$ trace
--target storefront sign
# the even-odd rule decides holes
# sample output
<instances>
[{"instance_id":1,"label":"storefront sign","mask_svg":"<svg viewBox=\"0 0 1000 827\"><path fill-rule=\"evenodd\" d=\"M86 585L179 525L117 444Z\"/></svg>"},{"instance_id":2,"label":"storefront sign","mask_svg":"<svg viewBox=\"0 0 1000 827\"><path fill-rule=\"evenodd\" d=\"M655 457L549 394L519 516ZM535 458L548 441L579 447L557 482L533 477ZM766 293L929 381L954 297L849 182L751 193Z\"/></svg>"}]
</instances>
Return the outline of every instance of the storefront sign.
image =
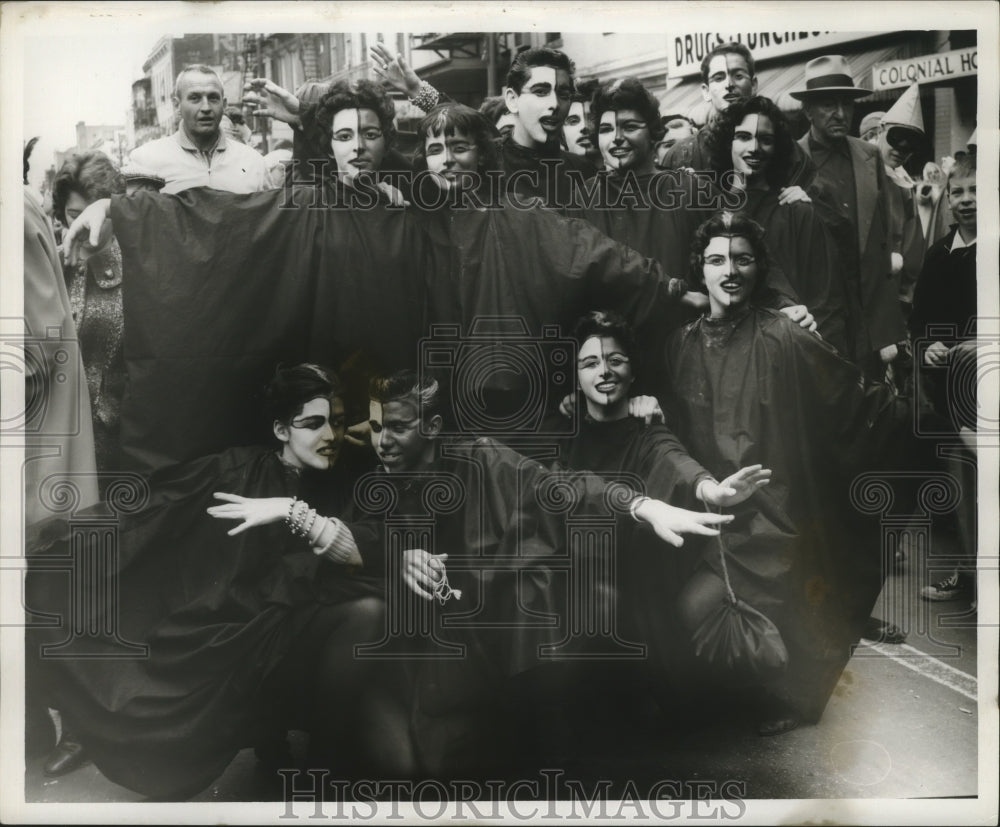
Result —
<instances>
[{"instance_id":1,"label":"storefront sign","mask_svg":"<svg viewBox=\"0 0 1000 827\"><path fill-rule=\"evenodd\" d=\"M731 41L742 43L750 49L756 62L827 46L860 40L877 33L861 32L796 31L773 32L691 32L678 34L670 38L668 78L676 78L699 73L701 61L707 53L720 44Z\"/></svg>"},{"instance_id":2,"label":"storefront sign","mask_svg":"<svg viewBox=\"0 0 1000 827\"><path fill-rule=\"evenodd\" d=\"M873 90L882 90L908 86L914 83L926 83L977 74L978 65L977 46L963 49L876 64L872 70L872 78Z\"/></svg>"}]
</instances>

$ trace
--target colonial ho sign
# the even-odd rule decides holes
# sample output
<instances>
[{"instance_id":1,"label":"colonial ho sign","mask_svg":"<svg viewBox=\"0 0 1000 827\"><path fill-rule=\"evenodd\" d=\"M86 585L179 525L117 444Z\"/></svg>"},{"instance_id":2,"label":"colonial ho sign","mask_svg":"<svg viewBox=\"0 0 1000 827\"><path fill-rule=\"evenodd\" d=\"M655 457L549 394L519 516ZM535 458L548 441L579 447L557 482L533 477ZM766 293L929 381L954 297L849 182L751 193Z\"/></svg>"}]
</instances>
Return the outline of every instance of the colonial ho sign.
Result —
<instances>
[{"instance_id":1,"label":"colonial ho sign","mask_svg":"<svg viewBox=\"0 0 1000 827\"><path fill-rule=\"evenodd\" d=\"M977 46L963 49L876 64L872 70L872 90L882 90L909 86L914 83L928 83L977 74Z\"/></svg>"}]
</instances>

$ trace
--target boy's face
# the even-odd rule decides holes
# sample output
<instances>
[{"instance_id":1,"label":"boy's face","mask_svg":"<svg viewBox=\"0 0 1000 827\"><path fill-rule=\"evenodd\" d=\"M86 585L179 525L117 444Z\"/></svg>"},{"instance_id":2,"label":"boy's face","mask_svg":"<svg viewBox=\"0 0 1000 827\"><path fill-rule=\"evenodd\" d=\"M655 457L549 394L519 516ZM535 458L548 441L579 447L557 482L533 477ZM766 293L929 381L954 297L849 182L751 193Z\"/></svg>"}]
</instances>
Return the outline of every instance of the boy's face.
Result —
<instances>
[{"instance_id":1,"label":"boy's face","mask_svg":"<svg viewBox=\"0 0 1000 827\"><path fill-rule=\"evenodd\" d=\"M572 94L572 85L568 71L548 66L537 66L533 68L519 95L509 88L504 92L508 109L517 118L513 137L518 142L526 145L530 142L542 144L547 142L550 136L559 133L570 109Z\"/></svg>"},{"instance_id":2,"label":"boy's face","mask_svg":"<svg viewBox=\"0 0 1000 827\"><path fill-rule=\"evenodd\" d=\"M968 232L976 233L977 203L976 198L976 180L974 176L950 179L948 183L948 203L961 230Z\"/></svg>"}]
</instances>

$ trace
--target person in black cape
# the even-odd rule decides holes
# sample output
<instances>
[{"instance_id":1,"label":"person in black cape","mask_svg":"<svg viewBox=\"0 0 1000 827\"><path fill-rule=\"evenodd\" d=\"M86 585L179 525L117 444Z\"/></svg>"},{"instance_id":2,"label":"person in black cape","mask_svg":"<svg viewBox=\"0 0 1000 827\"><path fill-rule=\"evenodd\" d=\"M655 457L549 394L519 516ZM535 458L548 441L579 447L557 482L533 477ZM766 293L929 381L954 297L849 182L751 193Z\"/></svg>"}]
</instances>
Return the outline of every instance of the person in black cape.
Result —
<instances>
[{"instance_id":1,"label":"person in black cape","mask_svg":"<svg viewBox=\"0 0 1000 827\"><path fill-rule=\"evenodd\" d=\"M772 282L779 274L815 316L820 335L842 353L849 356L849 321L856 321L859 310L850 300L837 247L817 208L802 188L792 184L793 150L795 146L785 115L769 98L756 96L734 103L719 115L708 129L706 145L711 151L712 168L732 196L743 195L741 211L764 226L772 259L769 277ZM819 200L822 196L814 190L812 194Z\"/></svg>"},{"instance_id":2,"label":"person in black cape","mask_svg":"<svg viewBox=\"0 0 1000 827\"><path fill-rule=\"evenodd\" d=\"M552 663L544 651L560 644L563 631L548 621L566 614L552 586L552 567L565 569L567 505L584 514L649 522L660 541L662 554L674 551L661 541L679 545L683 534L715 535L728 516L686 511L638 494L627 486L614 487L590 473L555 472L489 438L443 436L442 385L431 376L402 371L372 380L370 410L371 440L383 468L358 486L351 524L367 519L383 534L389 584L397 584L398 595L389 594L388 611L399 614L389 627L402 630L393 641L417 645L412 712L412 733L422 772L439 777L463 777L511 770L513 761L524 761L525 745L533 739L532 724L543 699L534 694L537 684L531 680L518 689L519 677ZM422 594L423 602L409 599L411 590Z\"/></svg>"},{"instance_id":3,"label":"person in black cape","mask_svg":"<svg viewBox=\"0 0 1000 827\"><path fill-rule=\"evenodd\" d=\"M879 595L885 568L877 529L853 508L848 492L856 473L893 459L908 431L909 406L884 385L862 383L861 372L825 342L757 303L771 260L761 225L742 215L722 213L701 225L692 247L692 278L703 278L710 300L710 313L673 334L666 355L670 381L665 390L667 420L692 456L714 475L724 477L741 467L760 463L773 470L771 482L735 508L736 518L721 536L735 596L769 617L782 634L790 656L787 671L766 685L769 700L760 734L779 734L803 722L817 722ZM725 597L717 545L711 544L684 587L679 602L682 621L694 631Z\"/></svg>"},{"instance_id":4,"label":"person in black cape","mask_svg":"<svg viewBox=\"0 0 1000 827\"><path fill-rule=\"evenodd\" d=\"M647 495L669 502L697 502L720 508L738 505L767 483L771 472L758 464L742 468L719 483L687 450L663 422L650 422L631 414L630 390L644 363L635 336L627 322L615 312L596 310L579 318L573 333L578 346L576 370L578 391L572 404L584 410L577 428L561 442L557 468L592 472L610 480L627 480ZM624 710L640 708L647 685L667 715L677 714L678 699L696 694L689 653L676 611L677 593L699 558L701 545L698 538L667 555L646 527L626 523L620 526L609 553L615 558L603 568L615 574L611 613L619 607L622 635L647 647L640 671L629 667L637 661L600 661L577 666L573 692L562 701L579 709L569 731L581 731L581 721L599 719L615 725Z\"/></svg>"},{"instance_id":5,"label":"person in black cape","mask_svg":"<svg viewBox=\"0 0 1000 827\"><path fill-rule=\"evenodd\" d=\"M265 396L278 446L235 448L132 480L130 491L112 490L108 500L68 519L51 518L28 537L27 607L64 620L57 626L33 626L28 630L29 678L71 724L97 767L109 780L156 799L181 799L197 793L220 775L239 750L267 741L288 728L309 729L311 758L343 772L407 771L408 738L391 734L393 700L376 662L355 658L353 645L380 638L385 620L380 555L365 553L364 529L353 530L334 516L344 510L360 468L343 452L344 411L339 382L329 370L309 364L277 369ZM107 515L118 512L116 544L108 557L99 535L81 544L75 525ZM93 576L86 590L67 587L65 570ZM241 519L243 523L227 532L222 520ZM79 629L100 630L81 638Z\"/></svg>"}]
</instances>

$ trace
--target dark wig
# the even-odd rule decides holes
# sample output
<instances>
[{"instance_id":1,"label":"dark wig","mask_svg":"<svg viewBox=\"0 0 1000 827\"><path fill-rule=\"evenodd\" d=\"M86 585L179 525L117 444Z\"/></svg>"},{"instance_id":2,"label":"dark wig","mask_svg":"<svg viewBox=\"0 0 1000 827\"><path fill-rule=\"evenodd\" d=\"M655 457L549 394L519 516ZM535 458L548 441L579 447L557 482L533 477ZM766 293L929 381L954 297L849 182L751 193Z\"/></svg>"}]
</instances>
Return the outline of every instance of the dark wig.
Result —
<instances>
[{"instance_id":1,"label":"dark wig","mask_svg":"<svg viewBox=\"0 0 1000 827\"><path fill-rule=\"evenodd\" d=\"M415 160L421 168L426 166L425 145L427 136L442 134L446 137L451 137L458 133L462 133L476 145L479 153L479 164L481 171L499 169L501 164L497 142L500 136L494 124L483 113L462 104L452 103L444 103L435 107L422 119L417 128L417 145L415 153Z\"/></svg>"},{"instance_id":2,"label":"dark wig","mask_svg":"<svg viewBox=\"0 0 1000 827\"><path fill-rule=\"evenodd\" d=\"M741 237L748 240L753 250L757 266L757 276L751 299L756 302L767 289L767 278L770 266L770 257L765 240L765 230L761 225L743 213L718 212L699 226L695 232L692 243L690 261L690 283L704 288L704 252L712 238L721 236L730 238Z\"/></svg>"},{"instance_id":3,"label":"dark wig","mask_svg":"<svg viewBox=\"0 0 1000 827\"><path fill-rule=\"evenodd\" d=\"M331 155L332 125L334 115L341 110L350 109L370 109L376 113L385 139L387 149L391 148L395 142L396 132L394 124L395 112L395 104L392 98L380 84L370 80L363 79L350 83L343 81L333 84L318 102L314 119L317 135L312 136L316 144L322 146L327 153Z\"/></svg>"},{"instance_id":4,"label":"dark wig","mask_svg":"<svg viewBox=\"0 0 1000 827\"><path fill-rule=\"evenodd\" d=\"M597 78L589 78L591 79L576 81L574 91L572 97L572 102L590 102L601 84Z\"/></svg>"},{"instance_id":5,"label":"dark wig","mask_svg":"<svg viewBox=\"0 0 1000 827\"><path fill-rule=\"evenodd\" d=\"M561 69L566 71L569 75L570 83L574 83L575 66L566 54L560 51L546 47L526 49L517 54L511 64L506 81L506 86L511 89L519 96L531 74L532 69L536 67L550 67L557 70Z\"/></svg>"},{"instance_id":6,"label":"dark wig","mask_svg":"<svg viewBox=\"0 0 1000 827\"><path fill-rule=\"evenodd\" d=\"M295 417L301 413L306 403L315 398L343 398L343 386L336 374L329 368L314 364L305 363L292 366L279 365L264 391L264 408L268 423L276 421L287 427Z\"/></svg>"},{"instance_id":7,"label":"dark wig","mask_svg":"<svg viewBox=\"0 0 1000 827\"><path fill-rule=\"evenodd\" d=\"M628 77L603 85L594 95L591 105L590 115L595 131L600 123L603 113L609 111L633 110L640 114L647 125L654 143L660 140L665 133L665 128L661 121L658 102L636 77Z\"/></svg>"},{"instance_id":8,"label":"dark wig","mask_svg":"<svg viewBox=\"0 0 1000 827\"><path fill-rule=\"evenodd\" d=\"M618 341L631 361L634 370L640 360L641 352L633 329L623 316L615 311L607 310L594 310L583 315L576 321L573 332L573 337L579 349L590 337L611 337Z\"/></svg>"},{"instance_id":9,"label":"dark wig","mask_svg":"<svg viewBox=\"0 0 1000 827\"><path fill-rule=\"evenodd\" d=\"M125 180L109 158L102 152L89 152L69 157L55 177L52 191L53 213L63 224L68 225L65 215L65 208L71 193L75 192L82 196L88 205L102 198L108 198L113 194L121 194L125 192Z\"/></svg>"},{"instance_id":10,"label":"dark wig","mask_svg":"<svg viewBox=\"0 0 1000 827\"><path fill-rule=\"evenodd\" d=\"M775 190L787 186L791 178L794 155L794 140L785 115L771 99L761 96L755 96L743 101L735 102L717 116L708 129L707 140L712 167L720 175L733 169L732 150L733 138L737 128L746 116L753 114L765 116L771 121L775 139L774 153L765 175L768 185Z\"/></svg>"}]
</instances>

